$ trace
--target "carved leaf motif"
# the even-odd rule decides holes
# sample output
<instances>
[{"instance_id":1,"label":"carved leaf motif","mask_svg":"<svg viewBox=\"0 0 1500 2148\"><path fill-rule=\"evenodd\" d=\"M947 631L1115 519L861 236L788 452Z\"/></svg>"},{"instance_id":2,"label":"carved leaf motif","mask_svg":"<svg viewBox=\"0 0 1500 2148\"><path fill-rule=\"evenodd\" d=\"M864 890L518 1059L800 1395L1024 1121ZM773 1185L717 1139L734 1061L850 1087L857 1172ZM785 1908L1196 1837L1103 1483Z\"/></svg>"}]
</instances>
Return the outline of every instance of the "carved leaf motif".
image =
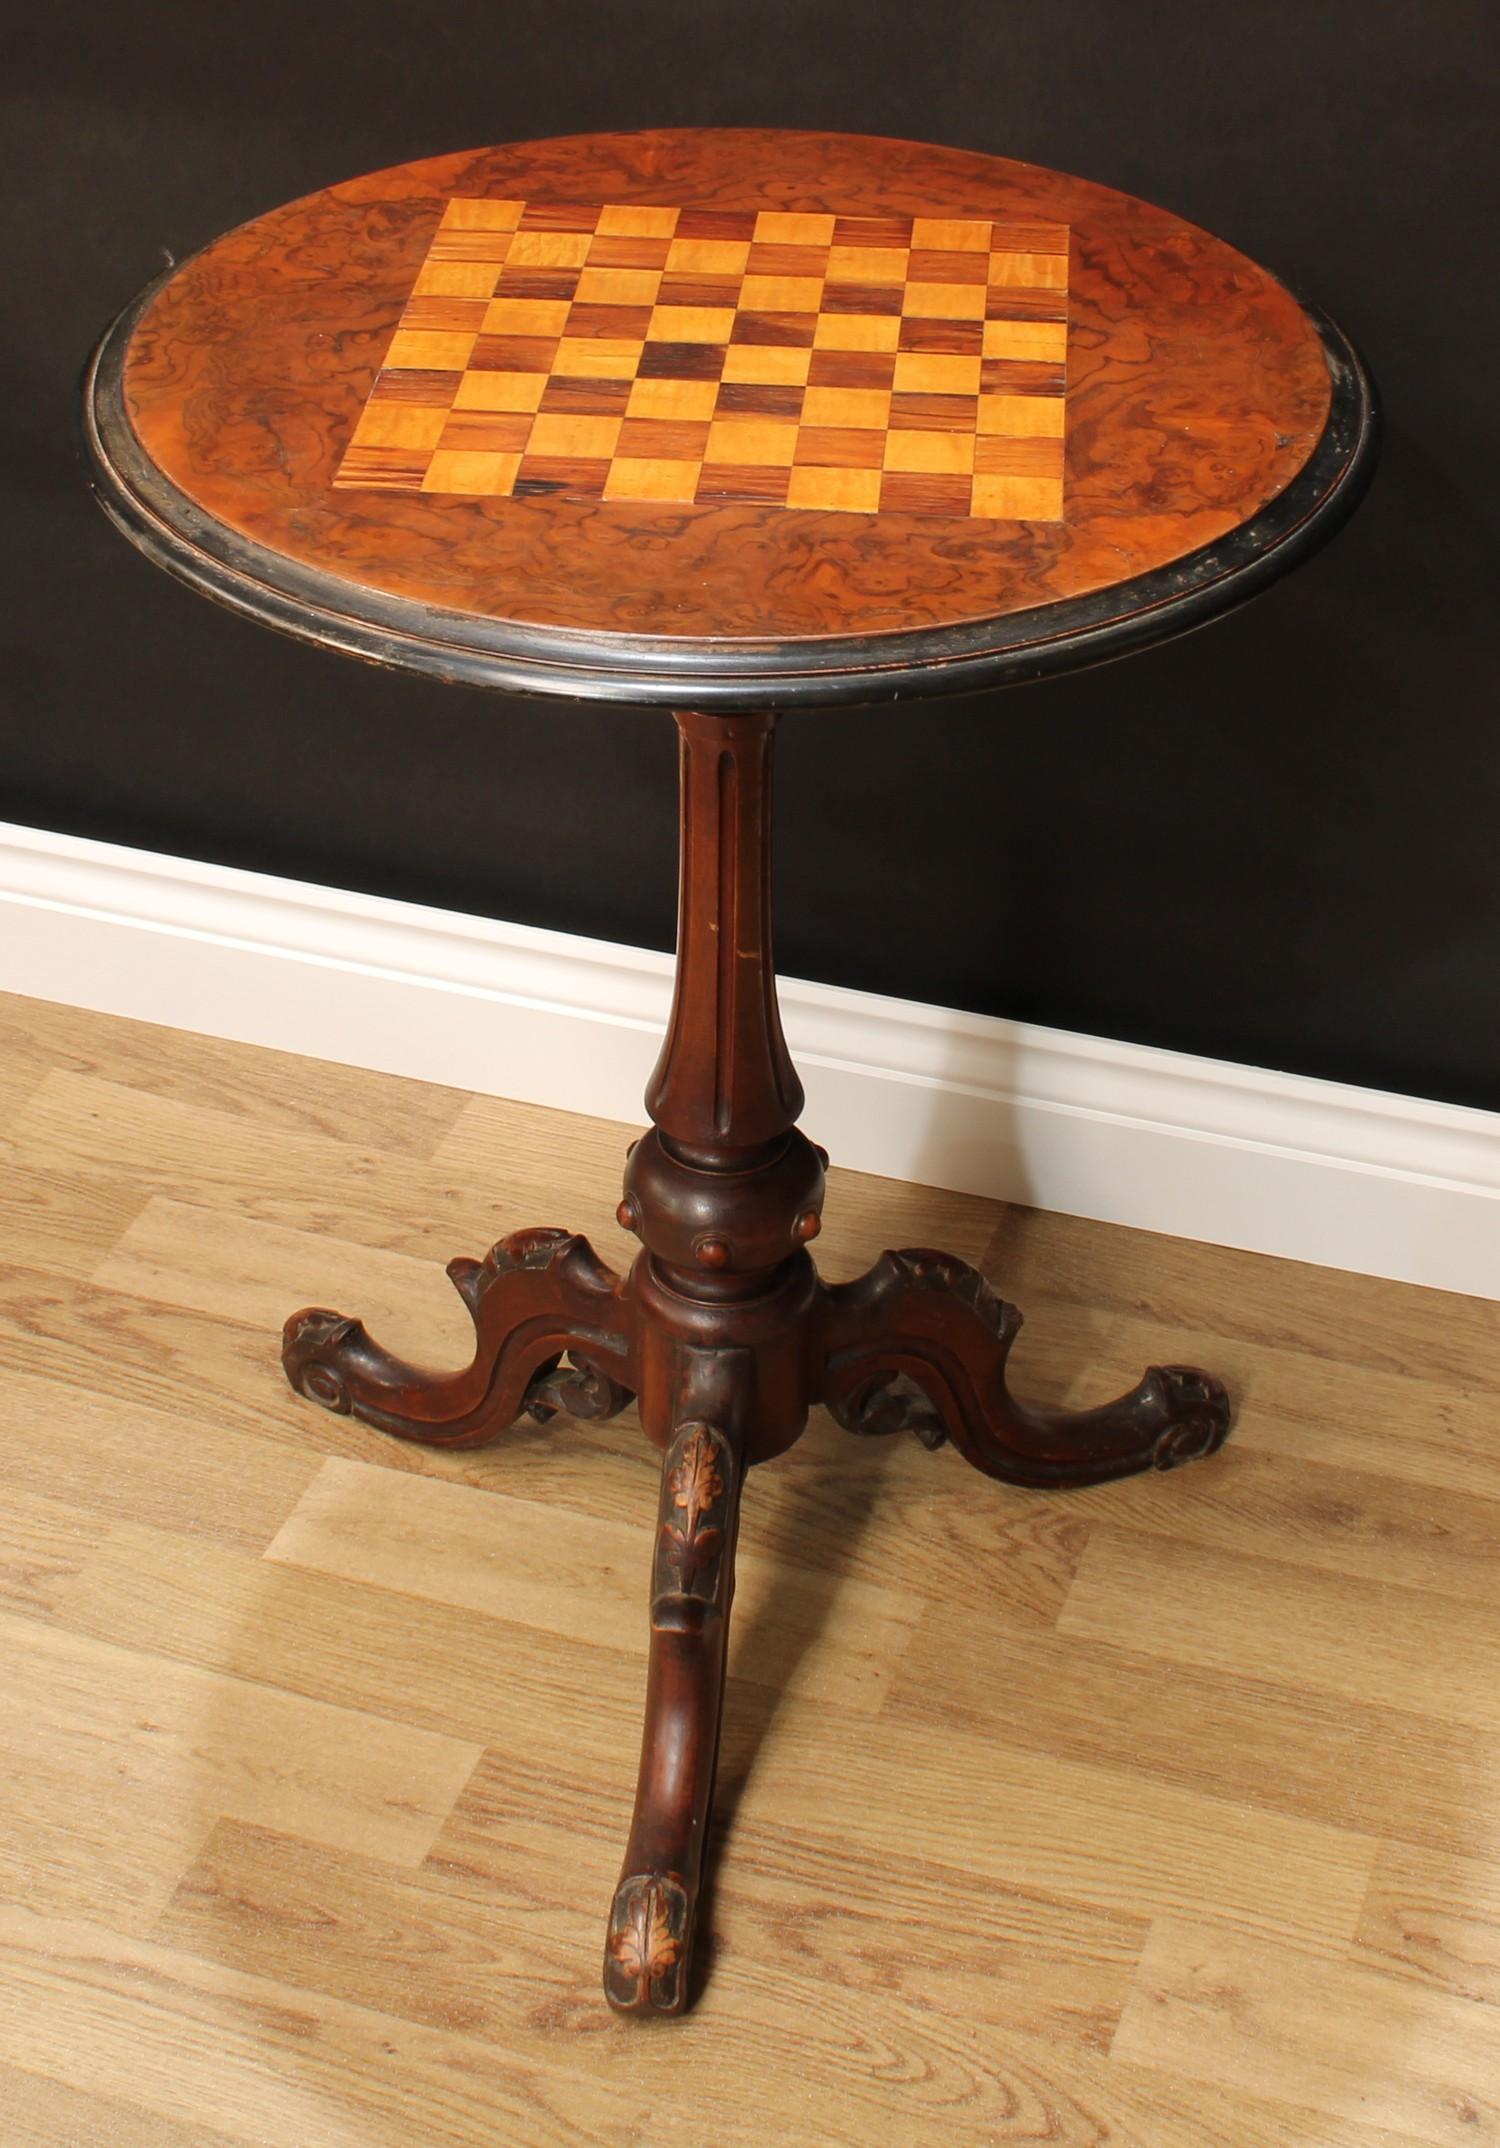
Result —
<instances>
[{"instance_id":1,"label":"carved leaf motif","mask_svg":"<svg viewBox=\"0 0 1500 2148\"><path fill-rule=\"evenodd\" d=\"M691 1540L697 1530L699 1520L723 1493L724 1483L717 1466L713 1441L705 1429L700 1428L693 1434L669 1480L673 1504L684 1515L680 1533L684 1542Z\"/></svg>"},{"instance_id":2,"label":"carved leaf motif","mask_svg":"<svg viewBox=\"0 0 1500 2148\"><path fill-rule=\"evenodd\" d=\"M669 1558L676 1569L680 1584L689 1586L717 1554L722 1541L722 1531L713 1527L702 1530L690 1537L670 1522L664 1525L663 1533Z\"/></svg>"},{"instance_id":3,"label":"carved leaf motif","mask_svg":"<svg viewBox=\"0 0 1500 2148\"><path fill-rule=\"evenodd\" d=\"M642 1891L631 1901L628 1924L610 1938L610 1952L627 1975L646 1981L659 1977L677 1962L681 1948L671 1930L667 1909L660 1890L653 1887Z\"/></svg>"}]
</instances>

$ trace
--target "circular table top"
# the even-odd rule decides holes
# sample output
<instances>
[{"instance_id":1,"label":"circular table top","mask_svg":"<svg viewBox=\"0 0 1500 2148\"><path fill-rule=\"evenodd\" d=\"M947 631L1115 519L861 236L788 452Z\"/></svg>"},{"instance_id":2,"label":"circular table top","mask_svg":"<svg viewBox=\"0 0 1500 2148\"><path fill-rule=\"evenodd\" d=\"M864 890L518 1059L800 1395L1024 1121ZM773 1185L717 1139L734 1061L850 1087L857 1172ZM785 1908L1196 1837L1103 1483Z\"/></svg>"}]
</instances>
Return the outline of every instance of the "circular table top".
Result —
<instances>
[{"instance_id":1,"label":"circular table top","mask_svg":"<svg viewBox=\"0 0 1500 2148\"><path fill-rule=\"evenodd\" d=\"M334 186L245 223L155 283L106 331L87 376L86 437L102 504L146 552L211 595L273 625L374 660L523 691L707 708L876 699L1004 682L1095 661L1181 630L1242 599L1322 541L1355 504L1375 459L1375 407L1368 378L1342 335L1236 250L1167 212L1091 182L972 152L859 136L691 129L569 137L427 159Z\"/></svg>"}]
</instances>

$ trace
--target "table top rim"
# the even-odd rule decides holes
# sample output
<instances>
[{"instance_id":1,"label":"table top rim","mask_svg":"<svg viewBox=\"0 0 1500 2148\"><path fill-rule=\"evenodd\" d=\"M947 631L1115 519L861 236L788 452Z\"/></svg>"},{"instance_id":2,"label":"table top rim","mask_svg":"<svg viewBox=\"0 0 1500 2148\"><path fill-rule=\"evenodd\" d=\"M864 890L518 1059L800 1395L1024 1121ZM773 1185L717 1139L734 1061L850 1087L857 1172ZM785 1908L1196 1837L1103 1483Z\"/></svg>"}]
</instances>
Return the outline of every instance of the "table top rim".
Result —
<instances>
[{"instance_id":1,"label":"table top rim","mask_svg":"<svg viewBox=\"0 0 1500 2148\"><path fill-rule=\"evenodd\" d=\"M1324 543L1362 498L1378 451L1379 415L1374 387L1356 350L1335 323L1264 270L1315 333L1330 382L1322 434L1293 476L1249 515L1196 550L1098 588L1031 606L938 623L759 637L739 633L666 635L610 626L549 624L448 607L360 580L258 542L191 498L154 462L131 421L124 376L132 335L165 288L200 258L193 255L159 275L105 330L85 370L82 432L91 481L105 513L154 561L228 607L304 639L391 666L510 691L625 702L730 708L798 702L858 702L972 689L1082 667L1180 633L1239 603ZM949 149L948 154L1004 163L977 150Z\"/></svg>"}]
</instances>

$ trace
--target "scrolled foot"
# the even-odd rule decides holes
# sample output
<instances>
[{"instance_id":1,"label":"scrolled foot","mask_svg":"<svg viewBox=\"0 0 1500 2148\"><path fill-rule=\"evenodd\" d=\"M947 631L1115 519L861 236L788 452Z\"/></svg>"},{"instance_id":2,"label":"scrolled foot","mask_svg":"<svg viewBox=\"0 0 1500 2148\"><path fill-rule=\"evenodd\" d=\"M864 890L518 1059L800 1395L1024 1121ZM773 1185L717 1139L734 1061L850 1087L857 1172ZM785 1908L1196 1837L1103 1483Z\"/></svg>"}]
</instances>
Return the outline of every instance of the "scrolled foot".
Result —
<instances>
[{"instance_id":1,"label":"scrolled foot","mask_svg":"<svg viewBox=\"0 0 1500 2148\"><path fill-rule=\"evenodd\" d=\"M673 2014L682 2011L687 1993L687 1970L691 1947L690 1906L686 1891L675 1877L655 1873L633 1875L621 1881L614 1898L606 1941L604 1976L606 1996L617 2012L638 2014Z\"/></svg>"},{"instance_id":2,"label":"scrolled foot","mask_svg":"<svg viewBox=\"0 0 1500 2148\"><path fill-rule=\"evenodd\" d=\"M344 1360L355 1361L373 1348L361 1322L322 1308L308 1308L292 1316L284 1326L282 1360L288 1381L298 1393L336 1414L349 1414L352 1398L343 1369Z\"/></svg>"},{"instance_id":3,"label":"scrolled foot","mask_svg":"<svg viewBox=\"0 0 1500 2148\"><path fill-rule=\"evenodd\" d=\"M1160 1390L1159 1409L1167 1427L1160 1433L1152 1452L1151 1467L1164 1471L1217 1452L1227 1437L1232 1423L1232 1407L1224 1383L1197 1368L1175 1365L1149 1368L1142 1385L1142 1391Z\"/></svg>"},{"instance_id":4,"label":"scrolled foot","mask_svg":"<svg viewBox=\"0 0 1500 2148\"><path fill-rule=\"evenodd\" d=\"M828 1290L824 1400L839 1422L857 1432L879 1434L911 1429L931 1447L948 1437L975 1467L1006 1482L1041 1487L1077 1487L1153 1468L1170 1468L1217 1451L1230 1430L1230 1404L1222 1383L1193 1367L1154 1366L1133 1390L1100 1408L1078 1412L1025 1406L1009 1390L1005 1365L1022 1320L1015 1308L998 1299L982 1275L966 1263L925 1248L885 1253L863 1279Z\"/></svg>"},{"instance_id":5,"label":"scrolled foot","mask_svg":"<svg viewBox=\"0 0 1500 2148\"><path fill-rule=\"evenodd\" d=\"M556 1229L512 1233L480 1261L456 1259L447 1270L475 1322L476 1348L471 1365L451 1375L430 1372L395 1357L373 1341L360 1321L324 1308L305 1308L286 1321L282 1350L283 1367L294 1390L337 1414L350 1414L399 1436L435 1445L464 1447L489 1439L524 1412L544 1423L559 1410L599 1419L628 1404L634 1391L632 1323L624 1287L582 1238Z\"/></svg>"}]
</instances>

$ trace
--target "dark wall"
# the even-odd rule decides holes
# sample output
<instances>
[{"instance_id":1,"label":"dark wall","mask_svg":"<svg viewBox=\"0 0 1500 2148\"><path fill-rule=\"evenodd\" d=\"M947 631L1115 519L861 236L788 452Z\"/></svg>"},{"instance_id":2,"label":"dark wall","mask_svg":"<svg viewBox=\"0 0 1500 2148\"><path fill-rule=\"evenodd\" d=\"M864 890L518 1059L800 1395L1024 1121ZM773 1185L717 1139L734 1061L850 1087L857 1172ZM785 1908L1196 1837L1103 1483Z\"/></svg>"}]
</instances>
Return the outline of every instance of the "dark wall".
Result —
<instances>
[{"instance_id":1,"label":"dark wall","mask_svg":"<svg viewBox=\"0 0 1500 2148\"><path fill-rule=\"evenodd\" d=\"M1332 549L1228 622L1110 668L993 697L791 718L781 734L779 966L795 975L1500 1108L1500 762L1493 648L1496 291L1487 79L1495 59L1489 0L1249 0L968 0L932 7L696 0L448 0L430 9L373 0L124 9L87 0L13 32L4 94L20 179L2 203L13 241L0 332L11 347L2 445L11 597L0 731L0 818L636 943L671 944L674 746L665 716L508 701L375 672L241 624L145 565L90 506L70 441L77 369L102 322L163 264L274 203L367 168L487 141L649 123L780 124L918 136L1056 165L1152 198L1228 237L1330 309L1365 348L1385 391L1388 448L1373 495Z\"/></svg>"}]
</instances>

